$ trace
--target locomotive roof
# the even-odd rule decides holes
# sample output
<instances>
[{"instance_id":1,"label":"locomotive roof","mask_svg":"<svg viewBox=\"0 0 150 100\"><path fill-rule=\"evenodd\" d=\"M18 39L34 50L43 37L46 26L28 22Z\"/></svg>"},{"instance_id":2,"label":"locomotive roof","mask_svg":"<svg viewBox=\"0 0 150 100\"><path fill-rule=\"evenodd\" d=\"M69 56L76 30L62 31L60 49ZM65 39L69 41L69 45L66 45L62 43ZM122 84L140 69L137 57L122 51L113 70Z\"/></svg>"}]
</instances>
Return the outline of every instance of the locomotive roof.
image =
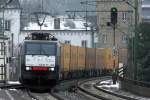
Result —
<instances>
[{"instance_id":1,"label":"locomotive roof","mask_svg":"<svg viewBox=\"0 0 150 100\"><path fill-rule=\"evenodd\" d=\"M58 41L54 41L46 40L24 40L24 42L47 42L58 43Z\"/></svg>"}]
</instances>

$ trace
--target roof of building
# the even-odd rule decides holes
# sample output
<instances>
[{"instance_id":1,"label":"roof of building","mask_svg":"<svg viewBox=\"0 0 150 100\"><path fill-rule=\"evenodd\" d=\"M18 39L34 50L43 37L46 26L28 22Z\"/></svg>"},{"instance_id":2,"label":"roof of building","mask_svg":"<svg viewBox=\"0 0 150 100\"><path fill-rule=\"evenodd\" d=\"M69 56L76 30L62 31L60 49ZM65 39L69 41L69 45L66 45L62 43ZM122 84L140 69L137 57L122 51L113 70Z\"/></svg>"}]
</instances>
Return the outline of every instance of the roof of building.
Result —
<instances>
[{"instance_id":1,"label":"roof of building","mask_svg":"<svg viewBox=\"0 0 150 100\"><path fill-rule=\"evenodd\" d=\"M82 18L70 19L66 17L65 19L65 16L60 16L56 18L59 18L59 22L57 23L59 27L60 28L55 28L55 19L56 19L55 17L47 16L45 19L43 26L41 26L41 30L91 30L91 25L92 25L88 20L86 23L86 20ZM26 24L28 25L24 27L23 30L40 30L40 27L37 22L30 22Z\"/></svg>"},{"instance_id":2,"label":"roof of building","mask_svg":"<svg viewBox=\"0 0 150 100\"><path fill-rule=\"evenodd\" d=\"M20 4L19 0L14 0L10 1L10 2L7 7L7 8L11 8L20 9L21 7L20 8Z\"/></svg>"}]
</instances>

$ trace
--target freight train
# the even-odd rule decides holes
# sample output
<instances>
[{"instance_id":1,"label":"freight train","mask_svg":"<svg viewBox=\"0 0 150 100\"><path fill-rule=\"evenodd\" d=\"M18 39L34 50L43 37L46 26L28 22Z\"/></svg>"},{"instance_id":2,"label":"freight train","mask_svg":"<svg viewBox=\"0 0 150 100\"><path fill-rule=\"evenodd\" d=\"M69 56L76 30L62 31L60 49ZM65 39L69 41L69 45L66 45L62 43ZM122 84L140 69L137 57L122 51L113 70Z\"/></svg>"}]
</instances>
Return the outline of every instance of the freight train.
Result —
<instances>
[{"instance_id":1,"label":"freight train","mask_svg":"<svg viewBox=\"0 0 150 100\"><path fill-rule=\"evenodd\" d=\"M34 88L33 86L40 88L45 88L50 87L54 85L60 80L77 78L86 77L99 76L106 72L110 71L115 67L118 67L118 62L119 64L118 58L122 59L120 61L124 63L126 63L127 54L127 50L125 49L120 49L119 52L120 52L122 56L116 56L115 65L114 67L114 62L114 61L111 48L88 48L75 46L59 43L56 38L52 37L50 39L49 34L47 34L33 33L31 37L32 38L28 38L20 45L19 60L20 65L21 69L20 78L20 82L26 86Z\"/></svg>"}]
</instances>

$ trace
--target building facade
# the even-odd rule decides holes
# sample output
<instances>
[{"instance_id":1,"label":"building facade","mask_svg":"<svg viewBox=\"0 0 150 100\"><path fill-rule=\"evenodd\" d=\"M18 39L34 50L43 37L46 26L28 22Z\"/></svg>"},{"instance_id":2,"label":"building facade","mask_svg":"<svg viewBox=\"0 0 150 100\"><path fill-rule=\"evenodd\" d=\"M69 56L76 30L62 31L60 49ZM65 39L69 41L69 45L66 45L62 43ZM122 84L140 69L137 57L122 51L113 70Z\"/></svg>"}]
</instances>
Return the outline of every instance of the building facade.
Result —
<instances>
[{"instance_id":1,"label":"building facade","mask_svg":"<svg viewBox=\"0 0 150 100\"><path fill-rule=\"evenodd\" d=\"M24 37L28 36L30 34L35 32L48 33L56 37L60 43L70 44L71 45L83 47L87 47L89 48L96 47L96 45L97 41L95 40L96 36L96 31L92 32L94 31L88 30L89 31L83 30L22 30L21 32L20 39L23 40L24 40Z\"/></svg>"},{"instance_id":2,"label":"building facade","mask_svg":"<svg viewBox=\"0 0 150 100\"><path fill-rule=\"evenodd\" d=\"M129 41L129 39L132 39L132 44L130 41L130 45L134 48L134 42L132 38L135 36L135 28L141 20L141 0L97 0L97 16L99 32L98 33L98 47L105 48L112 48L113 53L114 57L114 61L118 59L120 65L121 64L124 66L128 66L126 69L126 76L130 78L134 78L134 74L133 73L135 72L136 66L134 68L134 62L133 57L135 56L134 53L131 54L133 55L128 55L128 53L125 54L127 58L126 57L126 61L121 61L120 59L116 58L117 54L119 57L119 49L128 49ZM113 8L113 7L117 8L118 12L117 23L116 22L115 32L113 26L112 24L111 26L111 8ZM133 49L129 50L133 52L133 51ZM120 56L119 58L121 58ZM129 59L130 57L130 61Z\"/></svg>"},{"instance_id":3,"label":"building facade","mask_svg":"<svg viewBox=\"0 0 150 100\"><path fill-rule=\"evenodd\" d=\"M99 40L98 41L98 47L106 48L104 47L106 47L119 49L117 48L127 48L129 41L128 42L129 38L130 38L134 36L134 32L135 14L135 7L134 9L135 4L135 0L124 0L126 1L120 0L98 0L97 3L97 14L98 26L99 30L98 35ZM116 25L115 34L114 31L112 25L110 24L111 20L111 13L110 11L112 7L113 7L117 8L118 12L117 25ZM114 44L114 39L115 37L115 47ZM138 10L138 14L137 15L139 15L139 11L141 10ZM141 16L138 16L138 19L139 21L139 17ZM114 37L114 34L116 35ZM132 5L129 5L130 4Z\"/></svg>"},{"instance_id":4,"label":"building facade","mask_svg":"<svg viewBox=\"0 0 150 100\"><path fill-rule=\"evenodd\" d=\"M60 17L56 18L56 17L47 16L47 17L42 27L41 27L36 23L38 22L29 22L28 25L21 30L20 41L20 43L23 39L24 41L24 37L31 33L36 32L48 33L56 37L60 43L64 43L74 45L74 46L89 47L89 48L96 47L96 43L97 43L96 39L97 37L96 30L92 29L89 27L85 27L86 20L85 22L85 20L81 18L76 19L72 19L64 18L65 16Z\"/></svg>"},{"instance_id":5,"label":"building facade","mask_svg":"<svg viewBox=\"0 0 150 100\"><path fill-rule=\"evenodd\" d=\"M0 7L0 45L1 43L0 48L0 67L1 65L0 70L0 80L3 81L9 80L9 72L11 69L11 73L14 69L16 69L12 67L15 66L14 67L16 66L11 64L13 63L8 62L7 57L8 59L11 55L12 57L16 48L17 50L18 36L20 32L20 15L21 11L19 1L17 0L13 0L10 2L5 2L8 0L1 0L0 5L1 9ZM13 66L9 66L11 65Z\"/></svg>"}]
</instances>

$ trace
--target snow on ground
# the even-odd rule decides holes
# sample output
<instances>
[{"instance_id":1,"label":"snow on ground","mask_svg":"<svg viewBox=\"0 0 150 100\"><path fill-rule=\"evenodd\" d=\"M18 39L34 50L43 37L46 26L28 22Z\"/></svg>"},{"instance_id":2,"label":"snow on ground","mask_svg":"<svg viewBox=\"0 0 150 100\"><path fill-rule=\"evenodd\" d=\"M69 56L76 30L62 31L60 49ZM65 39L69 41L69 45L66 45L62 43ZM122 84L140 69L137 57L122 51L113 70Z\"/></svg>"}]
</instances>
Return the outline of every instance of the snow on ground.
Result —
<instances>
[{"instance_id":1,"label":"snow on ground","mask_svg":"<svg viewBox=\"0 0 150 100\"><path fill-rule=\"evenodd\" d=\"M98 87L109 88L114 88L119 89L119 83L117 81L116 84L113 84L112 80L107 80L105 81L100 82Z\"/></svg>"},{"instance_id":2,"label":"snow on ground","mask_svg":"<svg viewBox=\"0 0 150 100\"><path fill-rule=\"evenodd\" d=\"M19 91L16 89L8 89L11 91Z\"/></svg>"},{"instance_id":3,"label":"snow on ground","mask_svg":"<svg viewBox=\"0 0 150 100\"><path fill-rule=\"evenodd\" d=\"M86 22L86 20L80 17L77 19L69 19L68 17L64 16L58 16L60 17L56 17L60 19L60 29L58 30L90 30L90 27L91 23L89 22ZM54 19L56 18L49 16L47 16L42 27L41 26L41 30L57 30L59 29L55 29L54 26ZM40 26L36 23L38 22L29 22L27 26L23 28L25 29L23 30L40 30ZM87 25L85 24L87 23Z\"/></svg>"},{"instance_id":4,"label":"snow on ground","mask_svg":"<svg viewBox=\"0 0 150 100\"><path fill-rule=\"evenodd\" d=\"M119 89L119 85L118 81L117 83L113 85L113 84L112 80L105 80L107 81L102 81L98 84L100 85L97 85L98 87L106 90L114 93L114 92L118 94L118 93L122 95L127 96L134 98L138 100L150 100L149 98L144 97L133 94L131 92L127 92Z\"/></svg>"},{"instance_id":5,"label":"snow on ground","mask_svg":"<svg viewBox=\"0 0 150 100\"><path fill-rule=\"evenodd\" d=\"M18 81L9 81L6 83L11 84L22 84Z\"/></svg>"}]
</instances>

